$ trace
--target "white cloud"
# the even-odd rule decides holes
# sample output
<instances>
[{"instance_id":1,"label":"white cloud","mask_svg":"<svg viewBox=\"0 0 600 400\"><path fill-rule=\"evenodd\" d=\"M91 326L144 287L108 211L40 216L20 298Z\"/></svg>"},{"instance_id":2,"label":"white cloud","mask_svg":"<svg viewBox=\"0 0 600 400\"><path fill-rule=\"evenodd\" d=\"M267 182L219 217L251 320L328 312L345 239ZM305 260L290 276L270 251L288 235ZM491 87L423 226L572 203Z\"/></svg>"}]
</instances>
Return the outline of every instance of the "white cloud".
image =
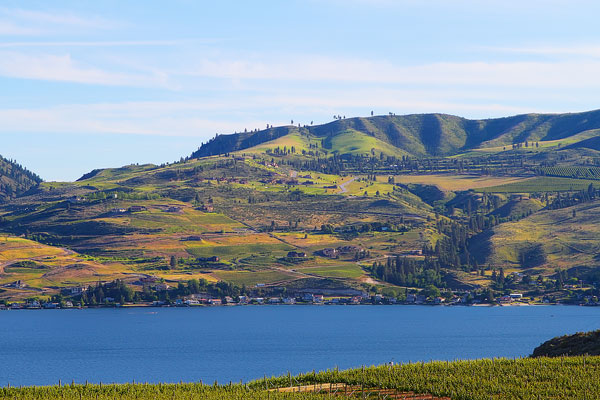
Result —
<instances>
[{"instance_id":1,"label":"white cloud","mask_svg":"<svg viewBox=\"0 0 600 400\"><path fill-rule=\"evenodd\" d=\"M340 59L309 55L294 58L278 57L288 61L221 60L204 60L199 62L196 68L183 72L192 75L237 80L318 81L418 85L449 85L501 87L562 87L600 87L600 76L596 73L600 68L600 61L577 62L443 62L409 66L394 64L390 62L359 59Z\"/></svg>"},{"instance_id":2,"label":"white cloud","mask_svg":"<svg viewBox=\"0 0 600 400\"><path fill-rule=\"evenodd\" d=\"M54 81L73 82L87 84L96 84L114 86L150 87L167 87L167 78L162 74L136 74L114 71L110 71L96 67L84 65L73 60L70 54L55 55L51 54L37 54L33 55L15 52L0 52L0 76L15 78Z\"/></svg>"}]
</instances>

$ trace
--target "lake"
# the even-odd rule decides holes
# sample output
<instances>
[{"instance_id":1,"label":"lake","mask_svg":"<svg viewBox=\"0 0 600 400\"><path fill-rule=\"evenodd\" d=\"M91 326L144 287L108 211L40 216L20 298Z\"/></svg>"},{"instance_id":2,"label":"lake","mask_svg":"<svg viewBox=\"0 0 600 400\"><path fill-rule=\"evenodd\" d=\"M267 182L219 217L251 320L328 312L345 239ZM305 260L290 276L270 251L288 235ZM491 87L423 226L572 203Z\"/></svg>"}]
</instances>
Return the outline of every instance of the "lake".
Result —
<instances>
[{"instance_id":1,"label":"lake","mask_svg":"<svg viewBox=\"0 0 600 400\"><path fill-rule=\"evenodd\" d=\"M290 372L295 373L338 367L345 368L390 362L397 362L527 356L540 343L555 336L600 328L600 308L559 306L488 307L374 306L245 306L239 307L90 309L0 311L0 385L46 385L64 382L154 382L203 381L208 383L247 380Z\"/></svg>"}]
</instances>

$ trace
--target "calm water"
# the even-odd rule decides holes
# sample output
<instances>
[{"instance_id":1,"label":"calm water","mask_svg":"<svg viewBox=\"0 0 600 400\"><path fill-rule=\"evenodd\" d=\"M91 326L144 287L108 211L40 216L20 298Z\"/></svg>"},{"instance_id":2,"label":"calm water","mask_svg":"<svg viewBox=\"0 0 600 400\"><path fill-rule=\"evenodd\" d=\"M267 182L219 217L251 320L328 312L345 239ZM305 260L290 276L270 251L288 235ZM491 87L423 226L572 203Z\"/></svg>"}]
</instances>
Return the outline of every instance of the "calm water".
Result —
<instances>
[{"instance_id":1,"label":"calm water","mask_svg":"<svg viewBox=\"0 0 600 400\"><path fill-rule=\"evenodd\" d=\"M374 364L436 359L447 360L498 356L513 357L528 355L541 342L554 336L600 328L600 308L574 307L493 307L359 306L248 306L242 307L188 308L0 311L0 385L46 385L61 381L120 382L131 381L166 382L189 381L220 382L246 380L290 372L295 373L336 367L343 368Z\"/></svg>"}]
</instances>

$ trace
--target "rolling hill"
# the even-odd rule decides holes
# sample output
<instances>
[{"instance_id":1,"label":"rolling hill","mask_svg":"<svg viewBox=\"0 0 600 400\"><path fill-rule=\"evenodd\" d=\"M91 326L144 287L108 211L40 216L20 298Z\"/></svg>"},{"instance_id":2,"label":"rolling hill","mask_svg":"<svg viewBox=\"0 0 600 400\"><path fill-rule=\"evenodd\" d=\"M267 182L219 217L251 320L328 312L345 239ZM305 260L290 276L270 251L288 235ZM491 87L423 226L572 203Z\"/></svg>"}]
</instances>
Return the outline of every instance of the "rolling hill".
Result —
<instances>
[{"instance_id":1,"label":"rolling hill","mask_svg":"<svg viewBox=\"0 0 600 400\"><path fill-rule=\"evenodd\" d=\"M582 135L581 140L589 138L584 134L600 128L600 110L586 112L562 114L527 114L495 119L471 120L456 116L441 114L418 114L398 116L394 115L341 119L323 125L309 126L290 126L274 127L264 130L216 136L192 154L193 158L222 154L251 148L291 134L301 135L324 141L324 148L332 152L347 153L367 153L373 148L392 145L401 154L416 156L449 156L475 149L510 146L514 143L566 140L576 135ZM346 136L351 135L354 143L361 134L365 136L357 148L348 148Z\"/></svg>"}]
</instances>

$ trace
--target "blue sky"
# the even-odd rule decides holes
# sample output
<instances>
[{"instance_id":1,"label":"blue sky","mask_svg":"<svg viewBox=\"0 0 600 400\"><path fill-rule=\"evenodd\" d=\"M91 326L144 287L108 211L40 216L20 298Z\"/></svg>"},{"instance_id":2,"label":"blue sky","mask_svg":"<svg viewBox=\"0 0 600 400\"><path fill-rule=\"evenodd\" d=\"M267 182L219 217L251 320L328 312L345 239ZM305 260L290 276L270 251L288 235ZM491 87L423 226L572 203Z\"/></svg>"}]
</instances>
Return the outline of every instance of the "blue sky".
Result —
<instances>
[{"instance_id":1,"label":"blue sky","mask_svg":"<svg viewBox=\"0 0 600 400\"><path fill-rule=\"evenodd\" d=\"M0 7L0 155L15 159L48 180L74 180L91 169L137 163L173 161L189 154L213 135L288 123L325 123L334 115L363 116L370 114L440 112L475 118L486 118L530 112L570 112L600 108L600 32L597 27L600 3L591 1L465 1L374 0L198 1L186 0L154 1L18 1L4 0Z\"/></svg>"}]
</instances>

